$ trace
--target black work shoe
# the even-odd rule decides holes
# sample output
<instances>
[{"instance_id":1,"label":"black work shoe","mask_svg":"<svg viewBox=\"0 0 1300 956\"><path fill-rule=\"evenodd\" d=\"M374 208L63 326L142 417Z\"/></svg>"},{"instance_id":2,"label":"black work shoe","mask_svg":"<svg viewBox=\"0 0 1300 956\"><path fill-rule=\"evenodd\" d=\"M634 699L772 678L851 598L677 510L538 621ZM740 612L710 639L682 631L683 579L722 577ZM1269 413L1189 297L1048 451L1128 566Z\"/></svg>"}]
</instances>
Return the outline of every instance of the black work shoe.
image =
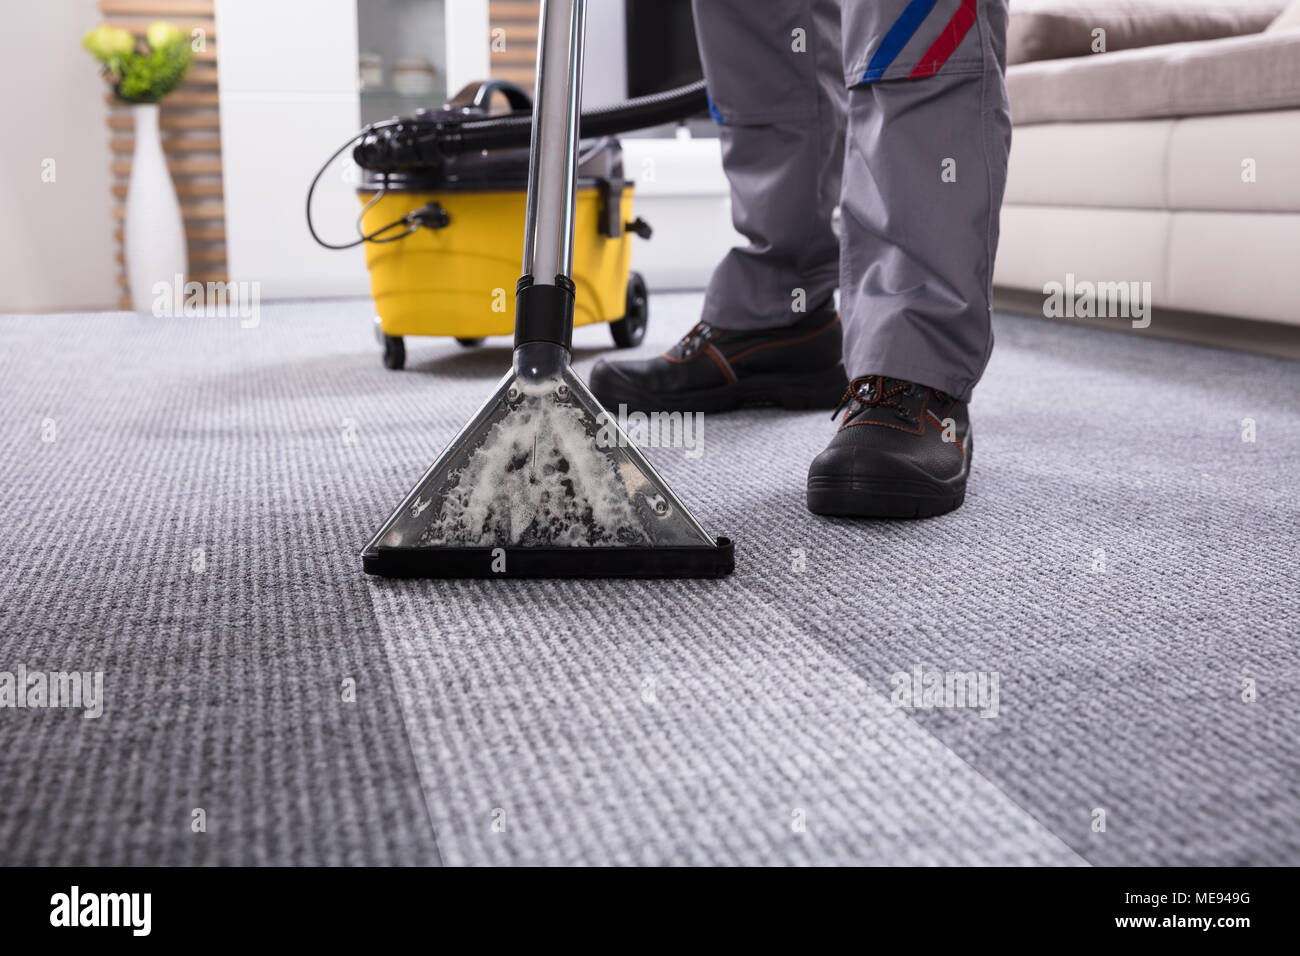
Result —
<instances>
[{"instance_id":1,"label":"black work shoe","mask_svg":"<svg viewBox=\"0 0 1300 956\"><path fill-rule=\"evenodd\" d=\"M665 354L647 361L598 362L589 378L592 391L605 407L614 411L622 404L635 411L717 412L752 406L777 406L790 409L834 408L847 382L842 363L842 332L839 316L829 304L788 327L757 331L731 331L699 323Z\"/></svg>"},{"instance_id":2,"label":"black work shoe","mask_svg":"<svg viewBox=\"0 0 1300 956\"><path fill-rule=\"evenodd\" d=\"M834 438L810 466L807 485L807 507L816 514L882 518L924 518L952 511L963 503L973 448L967 405L935 389L880 375L855 379L844 394L841 407L848 405Z\"/></svg>"}]
</instances>

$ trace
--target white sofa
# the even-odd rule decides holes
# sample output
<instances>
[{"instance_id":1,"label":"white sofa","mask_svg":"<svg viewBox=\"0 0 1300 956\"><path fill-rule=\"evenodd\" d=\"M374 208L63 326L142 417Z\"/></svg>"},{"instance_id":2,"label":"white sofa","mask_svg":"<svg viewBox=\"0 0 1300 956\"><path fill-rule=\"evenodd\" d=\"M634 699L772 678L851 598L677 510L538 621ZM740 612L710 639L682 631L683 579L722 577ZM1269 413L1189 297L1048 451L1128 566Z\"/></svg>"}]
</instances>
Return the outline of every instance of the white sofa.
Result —
<instances>
[{"instance_id":1,"label":"white sofa","mask_svg":"<svg viewBox=\"0 0 1300 956\"><path fill-rule=\"evenodd\" d=\"M995 280L997 288L1041 293L1048 282L1064 283L1068 274L1089 282L1150 282L1153 306L1300 325L1300 31L1278 23L1265 32L1016 64L1008 69L1008 88L1015 125Z\"/></svg>"}]
</instances>

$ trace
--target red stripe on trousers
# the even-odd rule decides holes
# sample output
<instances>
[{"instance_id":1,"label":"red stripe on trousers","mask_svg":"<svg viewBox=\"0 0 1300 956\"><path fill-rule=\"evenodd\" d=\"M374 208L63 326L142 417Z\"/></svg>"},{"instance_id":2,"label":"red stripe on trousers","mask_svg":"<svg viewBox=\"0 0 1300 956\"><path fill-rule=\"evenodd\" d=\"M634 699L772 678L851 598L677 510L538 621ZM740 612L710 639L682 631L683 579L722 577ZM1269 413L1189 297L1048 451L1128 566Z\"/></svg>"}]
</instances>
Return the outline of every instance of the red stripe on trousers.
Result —
<instances>
[{"instance_id":1,"label":"red stripe on trousers","mask_svg":"<svg viewBox=\"0 0 1300 956\"><path fill-rule=\"evenodd\" d=\"M936 74L959 45L976 20L976 0L962 0L961 5L911 73L909 78L927 77Z\"/></svg>"}]
</instances>

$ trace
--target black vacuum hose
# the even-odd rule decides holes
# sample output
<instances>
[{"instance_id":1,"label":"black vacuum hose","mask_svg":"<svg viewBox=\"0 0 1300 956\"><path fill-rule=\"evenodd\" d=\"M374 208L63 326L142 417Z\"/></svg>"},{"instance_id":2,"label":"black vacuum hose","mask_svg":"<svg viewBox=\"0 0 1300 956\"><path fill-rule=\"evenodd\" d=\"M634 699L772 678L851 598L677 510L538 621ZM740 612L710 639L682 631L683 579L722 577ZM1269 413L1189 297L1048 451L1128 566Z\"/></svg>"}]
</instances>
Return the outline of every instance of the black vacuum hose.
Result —
<instances>
[{"instance_id":1,"label":"black vacuum hose","mask_svg":"<svg viewBox=\"0 0 1300 956\"><path fill-rule=\"evenodd\" d=\"M464 121L406 119L364 134L353 154L355 162L362 168L378 172L391 172L408 167L436 165L446 158L472 151L527 147L531 141L532 113L516 112L508 115ZM701 80L689 85L632 99L619 104L592 109L583 113L580 119L580 137L585 139L633 131L681 120L708 109L708 100L705 82Z\"/></svg>"},{"instance_id":2,"label":"black vacuum hose","mask_svg":"<svg viewBox=\"0 0 1300 956\"><path fill-rule=\"evenodd\" d=\"M708 109L708 100L704 80L689 85L640 97L609 106L596 108L583 112L580 121L580 138L586 139L618 134L678 121ZM532 118L530 113L523 115L515 114L463 123L460 130L465 151L522 147L529 146Z\"/></svg>"}]
</instances>

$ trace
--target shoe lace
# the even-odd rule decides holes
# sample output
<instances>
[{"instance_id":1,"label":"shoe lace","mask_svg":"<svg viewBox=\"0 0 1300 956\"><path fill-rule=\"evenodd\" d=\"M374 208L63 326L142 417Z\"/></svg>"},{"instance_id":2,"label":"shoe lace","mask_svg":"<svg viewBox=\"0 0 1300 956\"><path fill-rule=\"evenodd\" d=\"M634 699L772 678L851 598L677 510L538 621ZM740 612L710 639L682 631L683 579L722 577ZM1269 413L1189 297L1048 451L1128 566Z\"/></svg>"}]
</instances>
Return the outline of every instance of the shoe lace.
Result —
<instances>
[{"instance_id":1,"label":"shoe lace","mask_svg":"<svg viewBox=\"0 0 1300 956\"><path fill-rule=\"evenodd\" d=\"M692 354L706 345L715 334L717 330L703 321L700 321L680 339L676 346L684 356Z\"/></svg>"},{"instance_id":2,"label":"shoe lace","mask_svg":"<svg viewBox=\"0 0 1300 956\"><path fill-rule=\"evenodd\" d=\"M926 391L926 387L902 380L878 375L858 377L851 381L831 417L834 421L846 407L856 405L846 418L869 408L886 407L895 409L898 416L910 420L914 417L911 409L899 402L899 398L909 398L921 395ZM941 404L949 400L946 394L937 389L928 389Z\"/></svg>"}]
</instances>

